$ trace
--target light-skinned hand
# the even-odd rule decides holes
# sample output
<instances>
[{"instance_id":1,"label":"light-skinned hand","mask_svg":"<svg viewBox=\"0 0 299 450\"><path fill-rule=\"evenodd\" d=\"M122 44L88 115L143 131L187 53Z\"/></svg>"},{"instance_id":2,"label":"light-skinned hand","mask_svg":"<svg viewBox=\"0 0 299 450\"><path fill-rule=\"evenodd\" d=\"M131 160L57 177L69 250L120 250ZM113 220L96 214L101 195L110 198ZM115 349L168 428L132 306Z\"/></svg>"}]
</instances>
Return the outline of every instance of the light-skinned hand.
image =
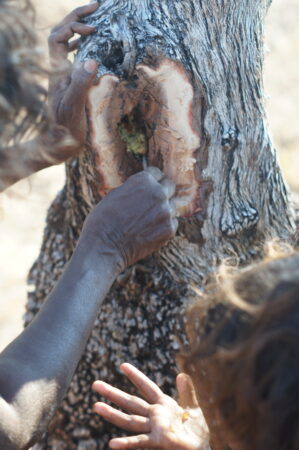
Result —
<instances>
[{"instance_id":1,"label":"light-skinned hand","mask_svg":"<svg viewBox=\"0 0 299 450\"><path fill-rule=\"evenodd\" d=\"M94 411L108 421L122 429L135 434L134 436L115 438L111 440L109 444L110 448L117 449L155 448L173 450L209 450L207 427L201 411L198 405L192 381L188 375L182 373L177 376L177 387L180 398L180 405L173 399L163 393L157 385L131 364L126 363L121 365L121 370L136 387L139 391L143 398L128 394L102 381L96 381L93 385L93 389L102 396L114 403L118 407L128 412L126 413L116 409L103 402L99 402L94 405Z\"/></svg>"}]
</instances>

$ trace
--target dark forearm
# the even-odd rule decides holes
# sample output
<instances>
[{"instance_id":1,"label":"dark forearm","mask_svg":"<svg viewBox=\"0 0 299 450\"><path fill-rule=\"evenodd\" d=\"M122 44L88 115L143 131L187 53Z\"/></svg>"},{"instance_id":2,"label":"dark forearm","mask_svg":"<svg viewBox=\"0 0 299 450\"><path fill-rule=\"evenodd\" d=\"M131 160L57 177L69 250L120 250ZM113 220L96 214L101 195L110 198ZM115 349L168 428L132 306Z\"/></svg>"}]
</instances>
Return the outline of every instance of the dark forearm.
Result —
<instances>
[{"instance_id":1,"label":"dark forearm","mask_svg":"<svg viewBox=\"0 0 299 450\"><path fill-rule=\"evenodd\" d=\"M29 444L38 429L43 430L55 409L64 396L78 362L83 351L92 328L98 309L111 286L118 272L118 259L114 255L102 252L83 238L58 284L35 319L27 328L2 354L0 358L0 386L2 398L0 405L0 424L3 416L8 417L7 412L11 411L11 420L6 420L5 430L0 429L4 440L9 432L21 448Z\"/></svg>"},{"instance_id":2,"label":"dark forearm","mask_svg":"<svg viewBox=\"0 0 299 450\"><path fill-rule=\"evenodd\" d=\"M42 133L32 140L21 144L4 148L0 148L0 193L14 183L43 169L63 162L78 153L82 146L71 138L68 132L65 128L58 125L53 124L43 133Z\"/></svg>"},{"instance_id":3,"label":"dark forearm","mask_svg":"<svg viewBox=\"0 0 299 450\"><path fill-rule=\"evenodd\" d=\"M39 143L36 139L17 146L13 146L0 149L0 192L4 191L7 188L21 179L25 178L40 170L50 166L52 164L43 157Z\"/></svg>"},{"instance_id":4,"label":"dark forearm","mask_svg":"<svg viewBox=\"0 0 299 450\"><path fill-rule=\"evenodd\" d=\"M87 218L76 250L60 281L34 320L27 328L0 356L0 448L9 448L6 441L10 437L15 448L27 448L45 427L65 393L90 333L98 310L107 293L120 270L152 253L174 236L177 226L175 206L172 202L176 186L156 168L152 168L131 177L120 187L112 191L98 204Z\"/></svg>"}]
</instances>

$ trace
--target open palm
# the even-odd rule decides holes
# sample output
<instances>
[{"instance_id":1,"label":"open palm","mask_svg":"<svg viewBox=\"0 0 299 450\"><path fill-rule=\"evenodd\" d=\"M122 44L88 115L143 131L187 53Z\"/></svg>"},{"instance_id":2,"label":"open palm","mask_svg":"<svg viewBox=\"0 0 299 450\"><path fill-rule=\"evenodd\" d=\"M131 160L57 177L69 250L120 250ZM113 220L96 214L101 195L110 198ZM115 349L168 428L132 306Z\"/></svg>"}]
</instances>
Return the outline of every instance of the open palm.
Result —
<instances>
[{"instance_id":1,"label":"open palm","mask_svg":"<svg viewBox=\"0 0 299 450\"><path fill-rule=\"evenodd\" d=\"M185 373L177 376L177 387L180 397L181 406L173 399L162 392L158 386L132 365L124 364L120 367L123 372L138 389L144 399L131 395L101 381L96 381L93 385L94 390L130 414L127 414L110 406L105 403L99 402L94 405L94 411L115 425L137 435L133 436L112 439L109 444L111 449L156 448L174 450L205 450L209 449L208 440L208 430L201 411L198 405L191 380Z\"/></svg>"}]
</instances>

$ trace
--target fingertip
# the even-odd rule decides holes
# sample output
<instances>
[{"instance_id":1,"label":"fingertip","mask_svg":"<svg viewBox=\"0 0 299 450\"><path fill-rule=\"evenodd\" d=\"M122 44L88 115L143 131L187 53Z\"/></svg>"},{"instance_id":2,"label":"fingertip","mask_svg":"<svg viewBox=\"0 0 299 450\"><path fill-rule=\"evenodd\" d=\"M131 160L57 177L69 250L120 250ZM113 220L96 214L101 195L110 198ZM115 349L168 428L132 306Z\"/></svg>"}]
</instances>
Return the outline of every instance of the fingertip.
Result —
<instances>
[{"instance_id":1,"label":"fingertip","mask_svg":"<svg viewBox=\"0 0 299 450\"><path fill-rule=\"evenodd\" d=\"M176 378L176 379L177 386L181 386L180 387L187 385L185 384L188 383L189 378L187 374L183 373L179 373Z\"/></svg>"},{"instance_id":2,"label":"fingertip","mask_svg":"<svg viewBox=\"0 0 299 450\"><path fill-rule=\"evenodd\" d=\"M87 8L88 11L88 15L89 14L92 12L96 11L100 5L98 1L97 0L93 0L95 1L92 1L86 5L81 8L85 8L85 12ZM86 15L86 14L87 13L83 14Z\"/></svg>"},{"instance_id":3,"label":"fingertip","mask_svg":"<svg viewBox=\"0 0 299 450\"><path fill-rule=\"evenodd\" d=\"M192 380L192 379L188 374L184 373L180 373L177 377L176 380L177 390L179 395L180 401L180 405L185 408L193 408L198 407L198 403L196 394Z\"/></svg>"},{"instance_id":4,"label":"fingertip","mask_svg":"<svg viewBox=\"0 0 299 450\"><path fill-rule=\"evenodd\" d=\"M122 363L120 366L120 368L121 372L125 375L127 375L128 370L130 370L130 368L128 363Z\"/></svg>"},{"instance_id":5,"label":"fingertip","mask_svg":"<svg viewBox=\"0 0 299 450\"><path fill-rule=\"evenodd\" d=\"M92 411L94 414L98 414L99 415L100 414L98 410L97 403L96 403L92 405Z\"/></svg>"},{"instance_id":6,"label":"fingertip","mask_svg":"<svg viewBox=\"0 0 299 450\"><path fill-rule=\"evenodd\" d=\"M98 68L98 64L95 60L89 59L85 61L83 65L84 70L89 74L91 74L95 73Z\"/></svg>"},{"instance_id":7,"label":"fingertip","mask_svg":"<svg viewBox=\"0 0 299 450\"><path fill-rule=\"evenodd\" d=\"M177 380L179 377L179 379L183 378L181 379L188 379L190 378L189 375L183 372L180 372L177 376Z\"/></svg>"},{"instance_id":8,"label":"fingertip","mask_svg":"<svg viewBox=\"0 0 299 450\"><path fill-rule=\"evenodd\" d=\"M139 370L136 367L129 363L124 363L122 364L121 364L120 368L122 372L125 376L129 378L133 375L137 373L135 372Z\"/></svg>"},{"instance_id":9,"label":"fingertip","mask_svg":"<svg viewBox=\"0 0 299 450\"><path fill-rule=\"evenodd\" d=\"M97 414L96 404L93 404L91 409L93 413L96 413Z\"/></svg>"},{"instance_id":10,"label":"fingertip","mask_svg":"<svg viewBox=\"0 0 299 450\"><path fill-rule=\"evenodd\" d=\"M145 168L145 172L146 172L153 176L154 179L159 182L160 181L164 178L164 174L163 173L159 168L153 166Z\"/></svg>"},{"instance_id":11,"label":"fingertip","mask_svg":"<svg viewBox=\"0 0 299 450\"><path fill-rule=\"evenodd\" d=\"M181 400L187 400L182 397L185 397L187 395L189 395L190 386L189 381L189 379L187 375L183 373L180 373L176 378L176 385L179 396Z\"/></svg>"},{"instance_id":12,"label":"fingertip","mask_svg":"<svg viewBox=\"0 0 299 450\"><path fill-rule=\"evenodd\" d=\"M191 376L188 374L183 372L179 374L182 381L183 380L184 382L185 383L190 386L193 386L193 382Z\"/></svg>"},{"instance_id":13,"label":"fingertip","mask_svg":"<svg viewBox=\"0 0 299 450\"><path fill-rule=\"evenodd\" d=\"M92 389L95 391L97 391L101 384L101 380L98 380L94 381L92 385Z\"/></svg>"},{"instance_id":14,"label":"fingertip","mask_svg":"<svg viewBox=\"0 0 299 450\"><path fill-rule=\"evenodd\" d=\"M115 449L115 450L124 448L121 442L117 441L113 439L113 440L110 441L109 444L108 444L111 449Z\"/></svg>"},{"instance_id":15,"label":"fingertip","mask_svg":"<svg viewBox=\"0 0 299 450\"><path fill-rule=\"evenodd\" d=\"M133 373L136 373L137 370L139 372L137 368L133 365L129 363L125 362L126 363L122 363L120 367L122 372L127 376L128 376Z\"/></svg>"},{"instance_id":16,"label":"fingertip","mask_svg":"<svg viewBox=\"0 0 299 450\"><path fill-rule=\"evenodd\" d=\"M182 377L183 373L179 373L176 377L176 381L180 381Z\"/></svg>"},{"instance_id":17,"label":"fingertip","mask_svg":"<svg viewBox=\"0 0 299 450\"><path fill-rule=\"evenodd\" d=\"M129 363L125 362L121 364L120 367L120 368L122 371L127 368L134 367Z\"/></svg>"},{"instance_id":18,"label":"fingertip","mask_svg":"<svg viewBox=\"0 0 299 450\"><path fill-rule=\"evenodd\" d=\"M180 373L176 376L176 385L178 389L181 384L183 380L182 377L182 375L184 374Z\"/></svg>"},{"instance_id":19,"label":"fingertip","mask_svg":"<svg viewBox=\"0 0 299 450\"><path fill-rule=\"evenodd\" d=\"M95 412L100 415L105 415L105 411L106 413L111 410L111 407L108 405L102 402L98 402L94 404L93 407L94 412Z\"/></svg>"},{"instance_id":20,"label":"fingertip","mask_svg":"<svg viewBox=\"0 0 299 450\"><path fill-rule=\"evenodd\" d=\"M163 189L166 194L168 199L170 199L175 195L176 191L176 187L175 183L171 180L167 178L164 178L160 183L163 188Z\"/></svg>"},{"instance_id":21,"label":"fingertip","mask_svg":"<svg viewBox=\"0 0 299 450\"><path fill-rule=\"evenodd\" d=\"M105 396L107 393L111 391L111 386L105 382L100 380L98 380L94 383L95 391L98 393Z\"/></svg>"}]
</instances>

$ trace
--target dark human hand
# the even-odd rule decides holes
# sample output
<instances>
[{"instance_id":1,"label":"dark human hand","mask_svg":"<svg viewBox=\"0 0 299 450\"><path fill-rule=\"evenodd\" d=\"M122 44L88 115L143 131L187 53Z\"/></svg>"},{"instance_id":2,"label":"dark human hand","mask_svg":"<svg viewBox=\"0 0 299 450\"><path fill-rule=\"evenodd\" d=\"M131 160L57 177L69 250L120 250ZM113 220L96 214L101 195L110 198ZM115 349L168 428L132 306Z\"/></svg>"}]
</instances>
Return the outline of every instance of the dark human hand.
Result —
<instances>
[{"instance_id":1,"label":"dark human hand","mask_svg":"<svg viewBox=\"0 0 299 450\"><path fill-rule=\"evenodd\" d=\"M82 234L89 241L99 242L100 250L119 256L121 270L148 255L159 248L175 235L177 229L176 208L175 187L174 183L164 177L163 173L154 166L144 171L131 176L122 186L111 191L95 208L88 217L85 223Z\"/></svg>"},{"instance_id":2,"label":"dark human hand","mask_svg":"<svg viewBox=\"0 0 299 450\"><path fill-rule=\"evenodd\" d=\"M79 144L74 151L78 151L85 141L87 124L85 110L86 101L89 90L95 82L98 65L94 60L88 60L84 62L72 64L68 59L68 53L74 51L78 47L80 39L70 40L75 34L84 35L88 35L94 32L96 28L80 23L80 19L92 13L98 8L99 4L95 2L76 9L66 16L60 24L53 28L48 40L51 65L53 69L49 79L49 103L54 122L58 125L66 127Z\"/></svg>"},{"instance_id":3,"label":"dark human hand","mask_svg":"<svg viewBox=\"0 0 299 450\"><path fill-rule=\"evenodd\" d=\"M208 430L202 413L197 402L194 388L191 380L186 374L180 373L177 378L177 387L180 398L181 406L173 399L162 392L158 386L132 365L123 363L121 370L138 389L143 398L131 395L101 381L96 381L93 385L94 390L121 408L126 410L128 414L114 408L103 402L99 402L94 405L94 411L113 424L136 435L112 439L109 443L109 447L114 449L155 448L170 450L205 450L209 449L208 440Z\"/></svg>"}]
</instances>

